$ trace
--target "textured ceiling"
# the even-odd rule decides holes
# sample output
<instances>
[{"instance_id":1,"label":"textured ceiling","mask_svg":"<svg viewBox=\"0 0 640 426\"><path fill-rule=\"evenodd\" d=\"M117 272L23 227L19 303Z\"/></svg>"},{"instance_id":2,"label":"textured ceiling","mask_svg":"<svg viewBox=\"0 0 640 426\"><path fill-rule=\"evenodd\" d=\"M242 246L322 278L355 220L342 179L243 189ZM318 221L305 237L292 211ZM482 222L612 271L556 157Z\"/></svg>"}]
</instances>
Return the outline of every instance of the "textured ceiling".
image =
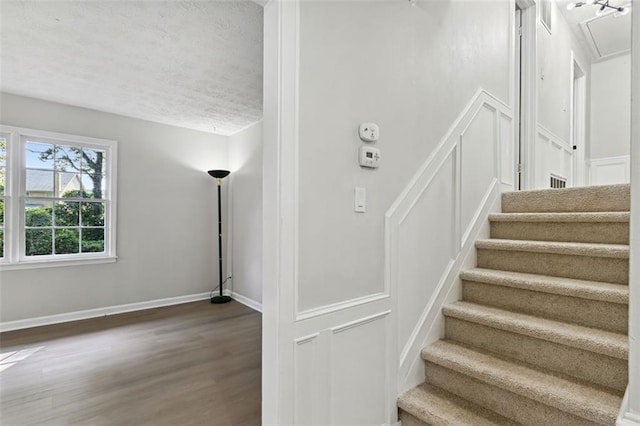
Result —
<instances>
[{"instance_id":1,"label":"textured ceiling","mask_svg":"<svg viewBox=\"0 0 640 426\"><path fill-rule=\"evenodd\" d=\"M1 1L0 6L0 91L39 98L229 136L262 118L262 65L263 11L260 5L249 0L223 1Z\"/></svg>"}]
</instances>

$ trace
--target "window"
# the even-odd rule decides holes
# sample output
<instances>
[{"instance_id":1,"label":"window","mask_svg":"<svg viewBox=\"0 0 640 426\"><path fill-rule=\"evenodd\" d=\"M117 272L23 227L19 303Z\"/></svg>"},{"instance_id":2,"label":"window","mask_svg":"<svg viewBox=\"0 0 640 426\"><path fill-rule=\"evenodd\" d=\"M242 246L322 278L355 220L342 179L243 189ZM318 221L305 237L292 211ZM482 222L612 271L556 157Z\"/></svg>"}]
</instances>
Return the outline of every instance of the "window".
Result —
<instances>
[{"instance_id":1,"label":"window","mask_svg":"<svg viewBox=\"0 0 640 426\"><path fill-rule=\"evenodd\" d=\"M6 126L0 126L0 246L0 264L3 268L63 265L76 262L82 263L111 261L115 259L115 206L117 142Z\"/></svg>"},{"instance_id":2,"label":"window","mask_svg":"<svg viewBox=\"0 0 640 426\"><path fill-rule=\"evenodd\" d=\"M4 242L5 236L5 197L6 175L7 138L0 134L0 261L5 258L5 246Z\"/></svg>"}]
</instances>

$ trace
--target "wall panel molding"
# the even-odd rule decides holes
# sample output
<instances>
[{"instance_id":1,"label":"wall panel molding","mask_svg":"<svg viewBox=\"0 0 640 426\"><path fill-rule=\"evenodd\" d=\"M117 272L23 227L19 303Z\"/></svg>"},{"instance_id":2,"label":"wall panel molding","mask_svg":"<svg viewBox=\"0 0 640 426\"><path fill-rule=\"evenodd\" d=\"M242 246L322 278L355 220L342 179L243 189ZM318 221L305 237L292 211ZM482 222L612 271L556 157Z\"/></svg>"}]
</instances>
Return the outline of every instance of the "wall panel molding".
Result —
<instances>
[{"instance_id":1,"label":"wall panel molding","mask_svg":"<svg viewBox=\"0 0 640 426\"><path fill-rule=\"evenodd\" d=\"M386 354L389 344L389 337L387 319L391 311L387 310L332 327L330 332L329 378L328 394L329 400L329 424L387 424L392 415L388 406L378 403L390 397L390 392L393 386L389 386L389 374L385 356L371 356L375 354ZM363 382L368 384L366 389L362 387Z\"/></svg>"},{"instance_id":2,"label":"wall panel molding","mask_svg":"<svg viewBox=\"0 0 640 426\"><path fill-rule=\"evenodd\" d=\"M534 152L532 168L534 172L534 189L543 189L550 188L550 175L567 179L567 187L573 186L573 149L569 143L543 126L538 124L536 132L536 139L534 145Z\"/></svg>"},{"instance_id":3,"label":"wall panel molding","mask_svg":"<svg viewBox=\"0 0 640 426\"><path fill-rule=\"evenodd\" d=\"M320 410L319 403L321 397L318 384L320 363L318 350L320 333L313 333L313 334L301 337L295 340L294 359L295 382L294 385L294 420L296 425L305 425L318 424L320 420L319 415Z\"/></svg>"},{"instance_id":4,"label":"wall panel molding","mask_svg":"<svg viewBox=\"0 0 640 426\"><path fill-rule=\"evenodd\" d=\"M297 321L307 320L339 311L354 308L361 305L365 305L388 298L389 296L388 292L383 292L381 293L377 293L340 302L334 304L326 305L311 309L299 312L296 317Z\"/></svg>"},{"instance_id":5,"label":"wall panel molding","mask_svg":"<svg viewBox=\"0 0 640 426\"><path fill-rule=\"evenodd\" d=\"M397 353L392 359L399 392L421 382L420 351L429 340L437 340L443 333L441 309L446 302L459 299L459 271L475 262L473 244L478 235L488 231L487 216L499 203L499 194L502 188L512 188L515 181L515 148L513 144L513 114L510 107L481 88L472 98L439 144L385 215L385 285L390 291L394 313L391 317Z\"/></svg>"},{"instance_id":6,"label":"wall panel molding","mask_svg":"<svg viewBox=\"0 0 640 426\"><path fill-rule=\"evenodd\" d=\"M629 155L625 156L609 157L604 158L592 159L589 162L589 169L590 185L602 185L628 183L630 182L630 168L631 160Z\"/></svg>"}]
</instances>

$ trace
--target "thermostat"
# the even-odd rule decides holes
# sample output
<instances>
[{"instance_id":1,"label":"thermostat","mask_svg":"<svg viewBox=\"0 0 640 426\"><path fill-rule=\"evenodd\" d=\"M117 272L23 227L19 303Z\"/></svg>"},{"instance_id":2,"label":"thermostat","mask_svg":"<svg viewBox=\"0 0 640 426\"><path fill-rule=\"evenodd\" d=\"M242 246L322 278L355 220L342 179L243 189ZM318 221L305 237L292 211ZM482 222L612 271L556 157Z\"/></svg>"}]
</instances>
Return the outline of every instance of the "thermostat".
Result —
<instances>
[{"instance_id":1,"label":"thermostat","mask_svg":"<svg viewBox=\"0 0 640 426\"><path fill-rule=\"evenodd\" d=\"M380 161L381 157L379 149L366 146L361 146L359 149L359 163L361 167L374 168L378 168Z\"/></svg>"}]
</instances>

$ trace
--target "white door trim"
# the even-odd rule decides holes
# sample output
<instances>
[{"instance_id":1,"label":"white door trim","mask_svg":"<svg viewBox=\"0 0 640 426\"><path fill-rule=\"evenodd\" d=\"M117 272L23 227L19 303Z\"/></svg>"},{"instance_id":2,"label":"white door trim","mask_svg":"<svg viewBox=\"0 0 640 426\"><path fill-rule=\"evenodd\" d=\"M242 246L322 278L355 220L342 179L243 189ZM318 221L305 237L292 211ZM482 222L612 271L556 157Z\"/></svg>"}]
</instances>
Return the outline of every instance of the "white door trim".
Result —
<instances>
[{"instance_id":1,"label":"white door trim","mask_svg":"<svg viewBox=\"0 0 640 426\"><path fill-rule=\"evenodd\" d=\"M294 340L295 284L297 279L298 197L298 39L298 1L271 0L264 7L264 139L263 166L263 276L262 425L293 424L294 386Z\"/></svg>"},{"instance_id":2,"label":"white door trim","mask_svg":"<svg viewBox=\"0 0 640 426\"><path fill-rule=\"evenodd\" d=\"M521 180L522 184L520 189L531 189L535 188L534 173L535 145L537 126L537 81L536 77L537 55L537 8L534 2L528 1L516 1L521 10L522 39L521 50L521 62L520 69L522 74L520 79L521 85L521 101L520 126L521 130L520 137L520 159L522 166Z\"/></svg>"},{"instance_id":3,"label":"white door trim","mask_svg":"<svg viewBox=\"0 0 640 426\"><path fill-rule=\"evenodd\" d=\"M571 100L570 120L571 124L570 135L570 140L573 150L573 167L572 186L582 186L586 185L586 140L585 136L586 132L586 73L585 68L576 57L573 51L571 51ZM582 74L580 77L576 78L577 70Z\"/></svg>"}]
</instances>

